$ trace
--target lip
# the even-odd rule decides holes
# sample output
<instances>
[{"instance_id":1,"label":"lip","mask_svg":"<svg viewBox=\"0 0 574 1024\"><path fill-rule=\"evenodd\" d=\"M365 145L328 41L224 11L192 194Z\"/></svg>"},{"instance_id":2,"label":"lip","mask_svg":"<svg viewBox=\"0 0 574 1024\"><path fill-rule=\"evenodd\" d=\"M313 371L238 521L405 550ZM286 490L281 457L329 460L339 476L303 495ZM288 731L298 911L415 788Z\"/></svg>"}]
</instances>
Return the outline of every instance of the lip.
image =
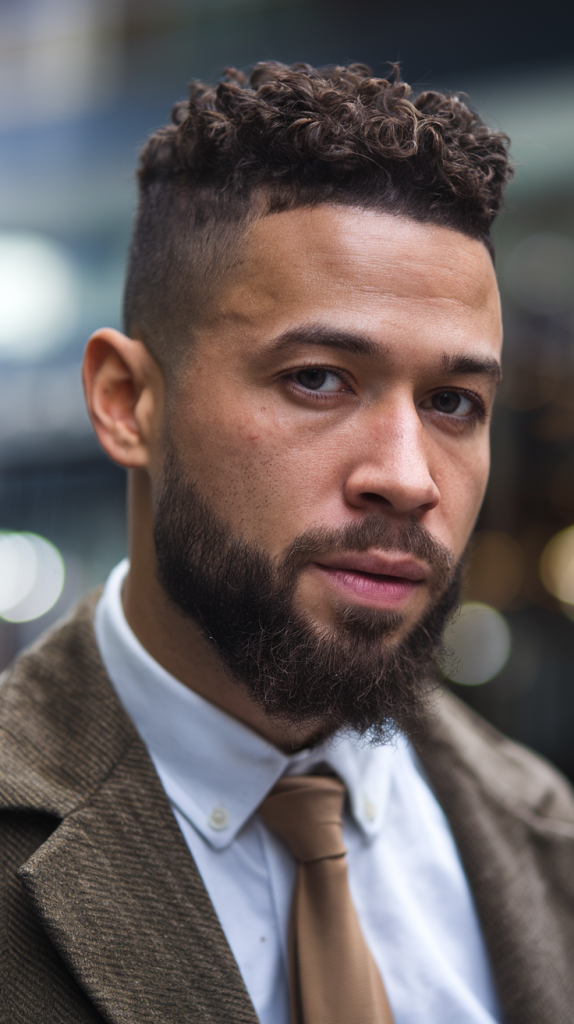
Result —
<instances>
[{"instance_id":1,"label":"lip","mask_svg":"<svg viewBox=\"0 0 574 1024\"><path fill-rule=\"evenodd\" d=\"M411 556L391 552L379 553L375 552L359 553L337 553L314 561L312 565L334 588L338 593L338 597L374 607L385 608L396 608L406 603L421 586L429 579L430 569L426 564Z\"/></svg>"},{"instance_id":2,"label":"lip","mask_svg":"<svg viewBox=\"0 0 574 1024\"><path fill-rule=\"evenodd\" d=\"M429 577L431 571L425 563L411 556L398 553L387 552L383 553L372 552L358 553L351 552L347 553L338 553L315 560L315 564L323 568L350 572L367 573L372 575L398 577L414 582L425 582Z\"/></svg>"}]
</instances>

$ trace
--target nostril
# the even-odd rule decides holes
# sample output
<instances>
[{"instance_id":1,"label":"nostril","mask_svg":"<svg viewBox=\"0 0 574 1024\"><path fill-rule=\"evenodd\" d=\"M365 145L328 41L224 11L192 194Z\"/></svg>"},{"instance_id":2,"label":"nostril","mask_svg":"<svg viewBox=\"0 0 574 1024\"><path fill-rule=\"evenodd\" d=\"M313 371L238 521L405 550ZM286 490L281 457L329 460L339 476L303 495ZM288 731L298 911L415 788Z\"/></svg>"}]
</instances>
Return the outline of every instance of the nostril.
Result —
<instances>
[{"instance_id":1,"label":"nostril","mask_svg":"<svg viewBox=\"0 0 574 1024\"><path fill-rule=\"evenodd\" d=\"M373 503L379 506L392 507L392 502L388 499L382 495L375 492L364 492L361 496L362 500L366 502Z\"/></svg>"}]
</instances>

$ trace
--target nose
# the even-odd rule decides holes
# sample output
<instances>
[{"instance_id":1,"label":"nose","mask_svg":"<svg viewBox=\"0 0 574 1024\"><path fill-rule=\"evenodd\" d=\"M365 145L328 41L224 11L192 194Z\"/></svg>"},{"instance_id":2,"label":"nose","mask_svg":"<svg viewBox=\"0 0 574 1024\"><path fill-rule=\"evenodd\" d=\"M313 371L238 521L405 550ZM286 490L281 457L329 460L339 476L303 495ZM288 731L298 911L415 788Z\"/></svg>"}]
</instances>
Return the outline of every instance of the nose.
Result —
<instances>
[{"instance_id":1,"label":"nose","mask_svg":"<svg viewBox=\"0 0 574 1024\"><path fill-rule=\"evenodd\" d=\"M371 511L385 508L390 513L420 515L436 507L440 500L440 491L431 471L428 438L412 400L396 404L383 415L370 415L362 425L354 423L361 436L354 438L353 462L345 481L344 496L347 503L354 508Z\"/></svg>"}]
</instances>

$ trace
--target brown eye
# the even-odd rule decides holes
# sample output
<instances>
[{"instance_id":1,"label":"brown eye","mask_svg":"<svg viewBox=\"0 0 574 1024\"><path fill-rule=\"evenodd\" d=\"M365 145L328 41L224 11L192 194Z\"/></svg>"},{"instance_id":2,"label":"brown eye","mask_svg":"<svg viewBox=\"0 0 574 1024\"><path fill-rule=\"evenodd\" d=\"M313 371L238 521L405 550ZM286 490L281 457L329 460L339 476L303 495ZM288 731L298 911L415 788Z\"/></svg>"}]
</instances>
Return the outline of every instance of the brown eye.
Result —
<instances>
[{"instance_id":1,"label":"brown eye","mask_svg":"<svg viewBox=\"0 0 574 1024\"><path fill-rule=\"evenodd\" d=\"M462 417L467 416L471 413L473 408L472 403L469 398L454 391L443 391L432 396L432 403L434 408L438 411L444 414Z\"/></svg>"},{"instance_id":2,"label":"brown eye","mask_svg":"<svg viewBox=\"0 0 574 1024\"><path fill-rule=\"evenodd\" d=\"M309 368L300 371L295 375L297 382L302 386L311 390L319 390L325 382L327 375L327 371L322 369Z\"/></svg>"},{"instance_id":3,"label":"brown eye","mask_svg":"<svg viewBox=\"0 0 574 1024\"><path fill-rule=\"evenodd\" d=\"M309 367L297 371L294 375L295 381L302 387L311 391L325 393L330 393L338 391L342 389L342 383L340 378L334 373L326 368L316 367Z\"/></svg>"}]
</instances>

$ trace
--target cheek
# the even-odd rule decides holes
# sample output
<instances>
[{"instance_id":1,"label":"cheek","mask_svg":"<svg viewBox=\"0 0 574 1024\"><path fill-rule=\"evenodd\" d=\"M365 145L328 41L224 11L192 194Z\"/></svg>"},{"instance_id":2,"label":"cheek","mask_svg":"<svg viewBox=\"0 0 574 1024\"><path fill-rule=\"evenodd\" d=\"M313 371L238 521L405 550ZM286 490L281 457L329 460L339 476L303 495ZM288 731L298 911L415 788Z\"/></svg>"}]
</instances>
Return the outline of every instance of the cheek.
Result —
<instances>
[{"instance_id":1,"label":"cheek","mask_svg":"<svg viewBox=\"0 0 574 1024\"><path fill-rule=\"evenodd\" d=\"M292 538L322 516L336 487L336 473L329 444L309 436L302 436L272 410L263 406L256 411L235 410L228 404L225 410L211 408L209 418L203 417L197 407L178 417L175 441L180 459L206 499L221 516L248 539L263 545L270 553L281 552Z\"/></svg>"},{"instance_id":2,"label":"cheek","mask_svg":"<svg viewBox=\"0 0 574 1024\"><path fill-rule=\"evenodd\" d=\"M442 513L449 535L448 545L457 559L462 555L482 504L488 480L490 462L488 440L479 446L474 447L462 458L445 466L443 478L440 484Z\"/></svg>"}]
</instances>

